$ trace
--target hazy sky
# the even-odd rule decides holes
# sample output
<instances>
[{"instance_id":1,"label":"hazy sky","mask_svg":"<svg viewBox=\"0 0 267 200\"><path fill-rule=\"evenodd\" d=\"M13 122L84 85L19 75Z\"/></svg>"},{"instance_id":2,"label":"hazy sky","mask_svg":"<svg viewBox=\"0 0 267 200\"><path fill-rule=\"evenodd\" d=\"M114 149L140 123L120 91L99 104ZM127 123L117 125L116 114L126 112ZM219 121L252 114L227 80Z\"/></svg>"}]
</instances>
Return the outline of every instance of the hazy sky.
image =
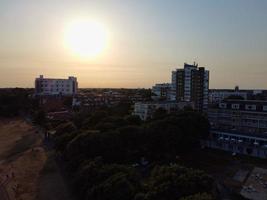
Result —
<instances>
[{"instance_id":1,"label":"hazy sky","mask_svg":"<svg viewBox=\"0 0 267 200\"><path fill-rule=\"evenodd\" d=\"M33 87L34 78L41 74L48 77L66 77L70 75L78 76L79 87L151 87L154 83L169 82L171 78L171 70L183 65L184 62L192 62L197 61L201 66L205 66L210 72L210 88L233 88L236 84L243 88L267 88L267 0L130 0L93 0L76 1L38 0L0 0L0 87ZM73 54L70 50L65 47L63 39L66 26L70 21L83 18L90 19L103 24L108 31L109 41L107 46L102 53L95 57L85 59Z\"/></svg>"}]
</instances>

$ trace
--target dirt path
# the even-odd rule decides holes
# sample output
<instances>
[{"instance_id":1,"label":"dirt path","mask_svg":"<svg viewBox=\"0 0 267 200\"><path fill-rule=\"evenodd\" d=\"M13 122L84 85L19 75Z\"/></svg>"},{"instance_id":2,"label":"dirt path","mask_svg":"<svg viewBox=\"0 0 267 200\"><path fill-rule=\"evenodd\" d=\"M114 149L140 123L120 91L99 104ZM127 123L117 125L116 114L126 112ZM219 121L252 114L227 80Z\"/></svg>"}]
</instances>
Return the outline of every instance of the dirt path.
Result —
<instances>
[{"instance_id":1,"label":"dirt path","mask_svg":"<svg viewBox=\"0 0 267 200\"><path fill-rule=\"evenodd\" d=\"M64 180L63 176L59 167L55 160L55 156L53 151L49 151L48 153L47 151L48 158L42 171L41 174L40 178L38 182L39 186L38 192L36 200L73 200L74 198L71 194L71 193L67 184L65 183L68 182Z\"/></svg>"}]
</instances>

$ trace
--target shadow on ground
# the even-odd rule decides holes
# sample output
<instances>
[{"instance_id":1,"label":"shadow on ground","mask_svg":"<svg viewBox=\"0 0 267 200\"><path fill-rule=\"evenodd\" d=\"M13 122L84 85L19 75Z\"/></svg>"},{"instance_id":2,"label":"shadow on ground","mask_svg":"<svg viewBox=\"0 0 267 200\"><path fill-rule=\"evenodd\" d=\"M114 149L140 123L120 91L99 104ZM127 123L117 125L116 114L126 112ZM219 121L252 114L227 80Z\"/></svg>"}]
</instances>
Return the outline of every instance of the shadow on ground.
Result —
<instances>
[{"instance_id":1,"label":"shadow on ground","mask_svg":"<svg viewBox=\"0 0 267 200\"><path fill-rule=\"evenodd\" d=\"M50 151L46 153L48 157L43 169L40 175L38 189L38 194L36 200L75 200L72 196L70 191L68 190L68 186L55 160L55 156L53 152L51 151Z\"/></svg>"}]
</instances>

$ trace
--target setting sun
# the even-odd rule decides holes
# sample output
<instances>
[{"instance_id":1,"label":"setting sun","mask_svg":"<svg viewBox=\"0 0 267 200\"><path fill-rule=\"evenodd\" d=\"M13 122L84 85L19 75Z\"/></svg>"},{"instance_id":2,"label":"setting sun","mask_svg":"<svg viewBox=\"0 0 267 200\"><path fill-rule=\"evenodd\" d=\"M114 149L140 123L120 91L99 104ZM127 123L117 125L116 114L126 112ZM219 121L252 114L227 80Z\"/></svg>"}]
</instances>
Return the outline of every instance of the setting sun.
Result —
<instances>
[{"instance_id":1,"label":"setting sun","mask_svg":"<svg viewBox=\"0 0 267 200\"><path fill-rule=\"evenodd\" d=\"M76 21L71 23L67 28L65 32L65 45L72 51L79 56L86 57L92 57L97 55L103 51L107 44L107 32L105 28L102 24L93 21L79 20L81 21Z\"/></svg>"}]
</instances>

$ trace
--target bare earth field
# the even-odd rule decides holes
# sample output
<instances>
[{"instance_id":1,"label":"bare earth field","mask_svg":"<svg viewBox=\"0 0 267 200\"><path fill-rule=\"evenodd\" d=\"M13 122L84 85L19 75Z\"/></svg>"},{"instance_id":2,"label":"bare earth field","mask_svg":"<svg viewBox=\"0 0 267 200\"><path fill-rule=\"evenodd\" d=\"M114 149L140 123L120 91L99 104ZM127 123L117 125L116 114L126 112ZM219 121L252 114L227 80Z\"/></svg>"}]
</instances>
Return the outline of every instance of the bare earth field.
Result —
<instances>
[{"instance_id":1,"label":"bare earth field","mask_svg":"<svg viewBox=\"0 0 267 200\"><path fill-rule=\"evenodd\" d=\"M36 127L22 119L0 119L0 200L72 200L71 196L65 181L57 164L55 161L53 150L48 151L43 142L42 132Z\"/></svg>"},{"instance_id":2,"label":"bare earth field","mask_svg":"<svg viewBox=\"0 0 267 200\"><path fill-rule=\"evenodd\" d=\"M31 200L35 199L37 190L37 182L41 171L46 161L47 157L45 152L41 144L42 141L41 134L36 133L37 129L31 125L20 119L6 120L1 119L0 124L0 188L1 186L0 195L0 199L3 200L7 199L11 200L15 199L20 200Z\"/></svg>"}]
</instances>

